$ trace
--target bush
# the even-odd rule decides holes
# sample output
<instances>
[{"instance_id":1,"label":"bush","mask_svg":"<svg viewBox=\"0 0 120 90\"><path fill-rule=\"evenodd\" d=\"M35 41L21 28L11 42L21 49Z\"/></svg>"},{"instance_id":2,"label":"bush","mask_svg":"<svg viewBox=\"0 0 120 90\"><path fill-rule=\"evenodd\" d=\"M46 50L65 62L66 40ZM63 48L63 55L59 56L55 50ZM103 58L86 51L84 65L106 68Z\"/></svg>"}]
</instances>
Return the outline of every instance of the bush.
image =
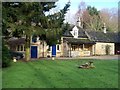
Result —
<instances>
[{"instance_id":1,"label":"bush","mask_svg":"<svg viewBox=\"0 0 120 90\"><path fill-rule=\"evenodd\" d=\"M11 60L11 59L8 48L6 47L4 43L3 42L2 49L2 67L6 67L10 66Z\"/></svg>"},{"instance_id":2,"label":"bush","mask_svg":"<svg viewBox=\"0 0 120 90\"><path fill-rule=\"evenodd\" d=\"M110 55L110 48L111 46L110 45L106 45L106 55Z\"/></svg>"}]
</instances>

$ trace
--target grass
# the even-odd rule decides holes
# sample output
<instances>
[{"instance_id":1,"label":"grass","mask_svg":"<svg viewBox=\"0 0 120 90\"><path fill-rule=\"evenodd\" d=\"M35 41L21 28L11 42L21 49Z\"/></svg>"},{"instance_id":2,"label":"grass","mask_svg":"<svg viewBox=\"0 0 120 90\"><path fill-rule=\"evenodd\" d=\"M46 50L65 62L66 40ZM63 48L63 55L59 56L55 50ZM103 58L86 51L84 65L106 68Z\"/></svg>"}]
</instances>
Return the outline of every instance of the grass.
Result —
<instances>
[{"instance_id":1,"label":"grass","mask_svg":"<svg viewBox=\"0 0 120 90\"><path fill-rule=\"evenodd\" d=\"M2 69L0 67L0 89L2 89L2 82L1 84L2 80Z\"/></svg>"},{"instance_id":2,"label":"grass","mask_svg":"<svg viewBox=\"0 0 120 90\"><path fill-rule=\"evenodd\" d=\"M82 69L76 68L80 65L88 61L88 60L53 60L55 61L49 60L39 60L35 61L27 62L22 62L20 61L16 63L12 63L12 66L8 68L3 69L3 84L2 82L3 88L118 88L118 60L89 60L89 61L93 61L96 68L92 69Z\"/></svg>"}]
</instances>

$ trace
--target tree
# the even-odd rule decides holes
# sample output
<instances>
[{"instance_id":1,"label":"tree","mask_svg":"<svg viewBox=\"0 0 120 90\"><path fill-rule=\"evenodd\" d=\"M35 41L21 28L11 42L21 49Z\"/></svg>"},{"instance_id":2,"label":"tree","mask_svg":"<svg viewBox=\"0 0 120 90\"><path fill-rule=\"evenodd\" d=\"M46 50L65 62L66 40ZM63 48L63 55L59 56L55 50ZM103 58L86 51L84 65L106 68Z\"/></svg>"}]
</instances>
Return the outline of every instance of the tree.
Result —
<instances>
[{"instance_id":1,"label":"tree","mask_svg":"<svg viewBox=\"0 0 120 90\"><path fill-rule=\"evenodd\" d=\"M83 21L82 16L83 18L83 14L86 10L87 5L86 4L85 2L81 1L78 7L78 10L75 15L76 23L78 20L80 16L81 20L82 21Z\"/></svg>"},{"instance_id":2,"label":"tree","mask_svg":"<svg viewBox=\"0 0 120 90\"><path fill-rule=\"evenodd\" d=\"M83 18L82 16L83 20L83 23L85 28L97 31L98 30L102 30L103 22L102 24L101 18L99 14L99 10L98 12L97 9L94 7L88 6L86 10L86 11L83 12Z\"/></svg>"},{"instance_id":3,"label":"tree","mask_svg":"<svg viewBox=\"0 0 120 90\"><path fill-rule=\"evenodd\" d=\"M10 3L4 2L3 5L3 23L5 23L8 29L8 26L11 30L13 36L18 37L22 37L24 34L26 38L25 49L26 53L25 51L25 57L26 61L30 60L30 44L31 36L34 30L36 29L39 30L36 27L40 27L38 25L38 22L42 22L43 21L42 25L40 26L42 27L46 27L44 23L45 23L44 13L44 11L48 11L48 8L45 7L45 9L43 5L46 5L46 3L41 4L43 3L14 3L16 2L12 3L14 2ZM52 7L54 4L55 3L52 3ZM44 20L42 20L43 18ZM49 8L49 5L48 6ZM35 26L35 29L34 27Z\"/></svg>"},{"instance_id":4,"label":"tree","mask_svg":"<svg viewBox=\"0 0 120 90\"><path fill-rule=\"evenodd\" d=\"M106 25L108 31L117 32L118 30L118 10L115 8L111 8L113 9L102 9L100 12L100 16L102 20L102 23L103 21Z\"/></svg>"},{"instance_id":5,"label":"tree","mask_svg":"<svg viewBox=\"0 0 120 90\"><path fill-rule=\"evenodd\" d=\"M51 14L47 15L47 22L46 20L47 24L47 28L43 31L45 32L40 35L39 33L39 35L41 40L45 40L47 43L47 44L51 46L52 45L58 43L60 43L60 41L63 31L62 26L64 25L65 15L69 9L70 5L69 1L65 6L64 8L59 11L54 13L55 14ZM42 38L43 37L45 38Z\"/></svg>"},{"instance_id":6,"label":"tree","mask_svg":"<svg viewBox=\"0 0 120 90\"><path fill-rule=\"evenodd\" d=\"M3 35L7 35L6 34L7 31L8 35L12 35L10 36L20 37L25 36L26 40L25 47L25 57L26 61L30 60L30 44L31 36L34 35L40 35L40 36L44 35L45 37L44 39L48 38L46 36L46 32L47 34L50 30L51 34L53 31L55 34L57 28L60 28L64 20L64 15L67 11L70 5L69 6L69 2L60 12L53 14L55 15L50 15L46 16L45 13L46 12L47 12L51 9L56 7L55 4L55 2L32 2L28 3L22 2L3 2L3 27ZM56 42L57 39L54 38Z\"/></svg>"},{"instance_id":7,"label":"tree","mask_svg":"<svg viewBox=\"0 0 120 90\"><path fill-rule=\"evenodd\" d=\"M7 47L6 45L5 47L5 42L3 40L2 45L2 67L7 67L11 65L11 59L9 51Z\"/></svg>"},{"instance_id":8,"label":"tree","mask_svg":"<svg viewBox=\"0 0 120 90\"><path fill-rule=\"evenodd\" d=\"M81 18L81 21L83 25L83 28L91 29L92 30L96 30L94 31L98 30L102 31L103 29L104 23L105 23L107 31L110 31L115 32L119 31L118 28L118 18L119 20L118 15L119 7L118 9L116 8L108 9L106 8L105 10L105 8L99 11L94 7L88 6L84 3L86 2L81 2L79 5L79 6L76 16Z\"/></svg>"},{"instance_id":9,"label":"tree","mask_svg":"<svg viewBox=\"0 0 120 90\"><path fill-rule=\"evenodd\" d=\"M100 11L99 11L94 7L88 6L84 3L86 2L81 2L79 6L78 10L76 14L78 20L80 17L82 24L83 28L94 30L96 31L97 30L102 30L103 23L102 23L100 15Z\"/></svg>"}]
</instances>

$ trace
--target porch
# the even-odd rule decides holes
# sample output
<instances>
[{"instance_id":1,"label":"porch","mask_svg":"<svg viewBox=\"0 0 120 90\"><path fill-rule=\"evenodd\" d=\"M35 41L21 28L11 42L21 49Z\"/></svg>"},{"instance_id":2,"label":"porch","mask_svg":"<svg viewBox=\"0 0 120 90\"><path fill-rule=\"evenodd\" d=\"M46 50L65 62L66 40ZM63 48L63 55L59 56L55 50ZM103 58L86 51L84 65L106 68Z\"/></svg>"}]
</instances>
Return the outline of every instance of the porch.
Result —
<instances>
[{"instance_id":1,"label":"porch","mask_svg":"<svg viewBox=\"0 0 120 90\"><path fill-rule=\"evenodd\" d=\"M66 45L64 42L64 47L68 47L66 48L64 48L63 51L64 53L66 49L67 54L66 52L66 56L71 57L75 57L88 56L94 55L94 50L95 52L94 48L95 50L94 44L95 46L95 42L89 41L91 40L84 38L86 39L81 39L69 38L65 38L66 42Z\"/></svg>"},{"instance_id":2,"label":"porch","mask_svg":"<svg viewBox=\"0 0 120 90\"><path fill-rule=\"evenodd\" d=\"M69 48L68 53L70 58L71 56L74 57L87 56L89 56L93 55L93 44L76 44L78 45L73 44L69 44Z\"/></svg>"}]
</instances>

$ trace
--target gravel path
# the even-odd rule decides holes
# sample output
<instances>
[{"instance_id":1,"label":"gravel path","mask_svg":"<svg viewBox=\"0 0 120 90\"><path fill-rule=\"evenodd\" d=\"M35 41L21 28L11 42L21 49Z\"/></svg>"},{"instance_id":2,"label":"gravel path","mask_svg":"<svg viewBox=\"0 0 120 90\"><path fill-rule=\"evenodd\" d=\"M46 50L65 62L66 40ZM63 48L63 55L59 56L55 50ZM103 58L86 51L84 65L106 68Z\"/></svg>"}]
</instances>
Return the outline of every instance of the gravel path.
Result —
<instances>
[{"instance_id":1,"label":"gravel path","mask_svg":"<svg viewBox=\"0 0 120 90\"><path fill-rule=\"evenodd\" d=\"M69 57L65 57L55 58L58 59L99 59L103 60L101 59L106 60L120 60L120 55L113 55L111 56L93 56L81 57L71 57L73 58Z\"/></svg>"}]
</instances>

